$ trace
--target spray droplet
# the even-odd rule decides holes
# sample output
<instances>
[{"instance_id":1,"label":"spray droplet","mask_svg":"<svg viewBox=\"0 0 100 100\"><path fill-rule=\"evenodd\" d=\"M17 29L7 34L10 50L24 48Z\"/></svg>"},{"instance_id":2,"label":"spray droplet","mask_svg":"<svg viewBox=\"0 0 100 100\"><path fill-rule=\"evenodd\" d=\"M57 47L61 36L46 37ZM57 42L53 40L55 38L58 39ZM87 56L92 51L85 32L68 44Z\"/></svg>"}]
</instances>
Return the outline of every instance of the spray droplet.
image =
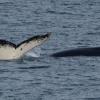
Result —
<instances>
[{"instance_id":1,"label":"spray droplet","mask_svg":"<svg viewBox=\"0 0 100 100\"><path fill-rule=\"evenodd\" d=\"M35 57L40 57L41 53L41 48L37 47L27 53L26 56Z\"/></svg>"}]
</instances>

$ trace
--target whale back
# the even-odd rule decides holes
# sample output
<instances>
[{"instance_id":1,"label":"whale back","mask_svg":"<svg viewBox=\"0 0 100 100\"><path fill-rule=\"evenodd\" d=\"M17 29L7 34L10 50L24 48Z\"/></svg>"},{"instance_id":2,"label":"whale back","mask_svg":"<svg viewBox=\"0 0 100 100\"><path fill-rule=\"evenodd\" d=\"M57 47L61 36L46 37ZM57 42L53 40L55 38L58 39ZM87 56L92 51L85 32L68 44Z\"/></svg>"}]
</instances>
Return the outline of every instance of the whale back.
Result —
<instances>
[{"instance_id":1,"label":"whale back","mask_svg":"<svg viewBox=\"0 0 100 100\"><path fill-rule=\"evenodd\" d=\"M68 50L60 51L52 54L51 56L56 57L66 57L79 56L100 56L100 47L91 47L89 48L80 48Z\"/></svg>"}]
</instances>

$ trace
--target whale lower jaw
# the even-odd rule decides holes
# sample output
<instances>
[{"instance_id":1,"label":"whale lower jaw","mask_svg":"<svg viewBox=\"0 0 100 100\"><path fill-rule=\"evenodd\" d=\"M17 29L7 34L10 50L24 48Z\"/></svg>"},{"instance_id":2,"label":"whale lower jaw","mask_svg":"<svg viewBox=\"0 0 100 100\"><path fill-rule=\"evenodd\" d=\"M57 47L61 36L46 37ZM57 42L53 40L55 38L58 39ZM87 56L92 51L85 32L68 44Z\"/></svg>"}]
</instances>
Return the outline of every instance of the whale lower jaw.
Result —
<instances>
[{"instance_id":1,"label":"whale lower jaw","mask_svg":"<svg viewBox=\"0 0 100 100\"><path fill-rule=\"evenodd\" d=\"M0 50L0 60L8 60L17 59L21 57L22 56L18 54L15 48L10 47L6 46L8 47L5 46L3 47L1 47Z\"/></svg>"}]
</instances>

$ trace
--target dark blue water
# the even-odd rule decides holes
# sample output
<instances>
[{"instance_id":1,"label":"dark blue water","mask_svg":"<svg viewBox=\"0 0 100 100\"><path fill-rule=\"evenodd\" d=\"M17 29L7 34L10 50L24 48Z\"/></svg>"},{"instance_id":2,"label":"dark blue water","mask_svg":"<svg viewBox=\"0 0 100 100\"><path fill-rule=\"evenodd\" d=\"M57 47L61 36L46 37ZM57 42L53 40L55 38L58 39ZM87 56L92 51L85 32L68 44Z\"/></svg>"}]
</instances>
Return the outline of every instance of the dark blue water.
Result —
<instances>
[{"instance_id":1,"label":"dark blue water","mask_svg":"<svg viewBox=\"0 0 100 100\"><path fill-rule=\"evenodd\" d=\"M16 61L0 61L0 100L100 100L100 57L78 57L60 58L58 59L47 56L57 51L74 48L81 47L85 47L100 46L100 0L0 0L0 39L6 39L15 43L18 43L25 39L34 35L43 34L47 32L52 32L51 38L45 43L41 47L41 56L37 58L24 58L20 60Z\"/></svg>"}]
</instances>

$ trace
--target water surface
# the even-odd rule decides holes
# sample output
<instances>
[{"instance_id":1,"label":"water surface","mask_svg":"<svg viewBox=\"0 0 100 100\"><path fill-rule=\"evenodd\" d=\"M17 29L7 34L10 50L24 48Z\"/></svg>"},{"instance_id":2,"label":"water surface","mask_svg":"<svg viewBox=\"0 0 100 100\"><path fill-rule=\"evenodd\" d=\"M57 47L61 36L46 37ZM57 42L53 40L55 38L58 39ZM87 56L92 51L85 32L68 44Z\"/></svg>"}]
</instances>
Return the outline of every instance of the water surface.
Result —
<instances>
[{"instance_id":1,"label":"water surface","mask_svg":"<svg viewBox=\"0 0 100 100\"><path fill-rule=\"evenodd\" d=\"M57 58L47 56L55 52L67 49L83 47L87 47L98 46L100 45L100 0L42 0L44 1L38 0L0 0L0 39L6 39L15 43L19 43L23 40L34 35L43 34L47 32L52 32L51 38L47 42L41 46L41 56L37 58L24 58L20 60L16 61L0 61L0 100L100 100L100 57L81 57Z\"/></svg>"}]
</instances>

